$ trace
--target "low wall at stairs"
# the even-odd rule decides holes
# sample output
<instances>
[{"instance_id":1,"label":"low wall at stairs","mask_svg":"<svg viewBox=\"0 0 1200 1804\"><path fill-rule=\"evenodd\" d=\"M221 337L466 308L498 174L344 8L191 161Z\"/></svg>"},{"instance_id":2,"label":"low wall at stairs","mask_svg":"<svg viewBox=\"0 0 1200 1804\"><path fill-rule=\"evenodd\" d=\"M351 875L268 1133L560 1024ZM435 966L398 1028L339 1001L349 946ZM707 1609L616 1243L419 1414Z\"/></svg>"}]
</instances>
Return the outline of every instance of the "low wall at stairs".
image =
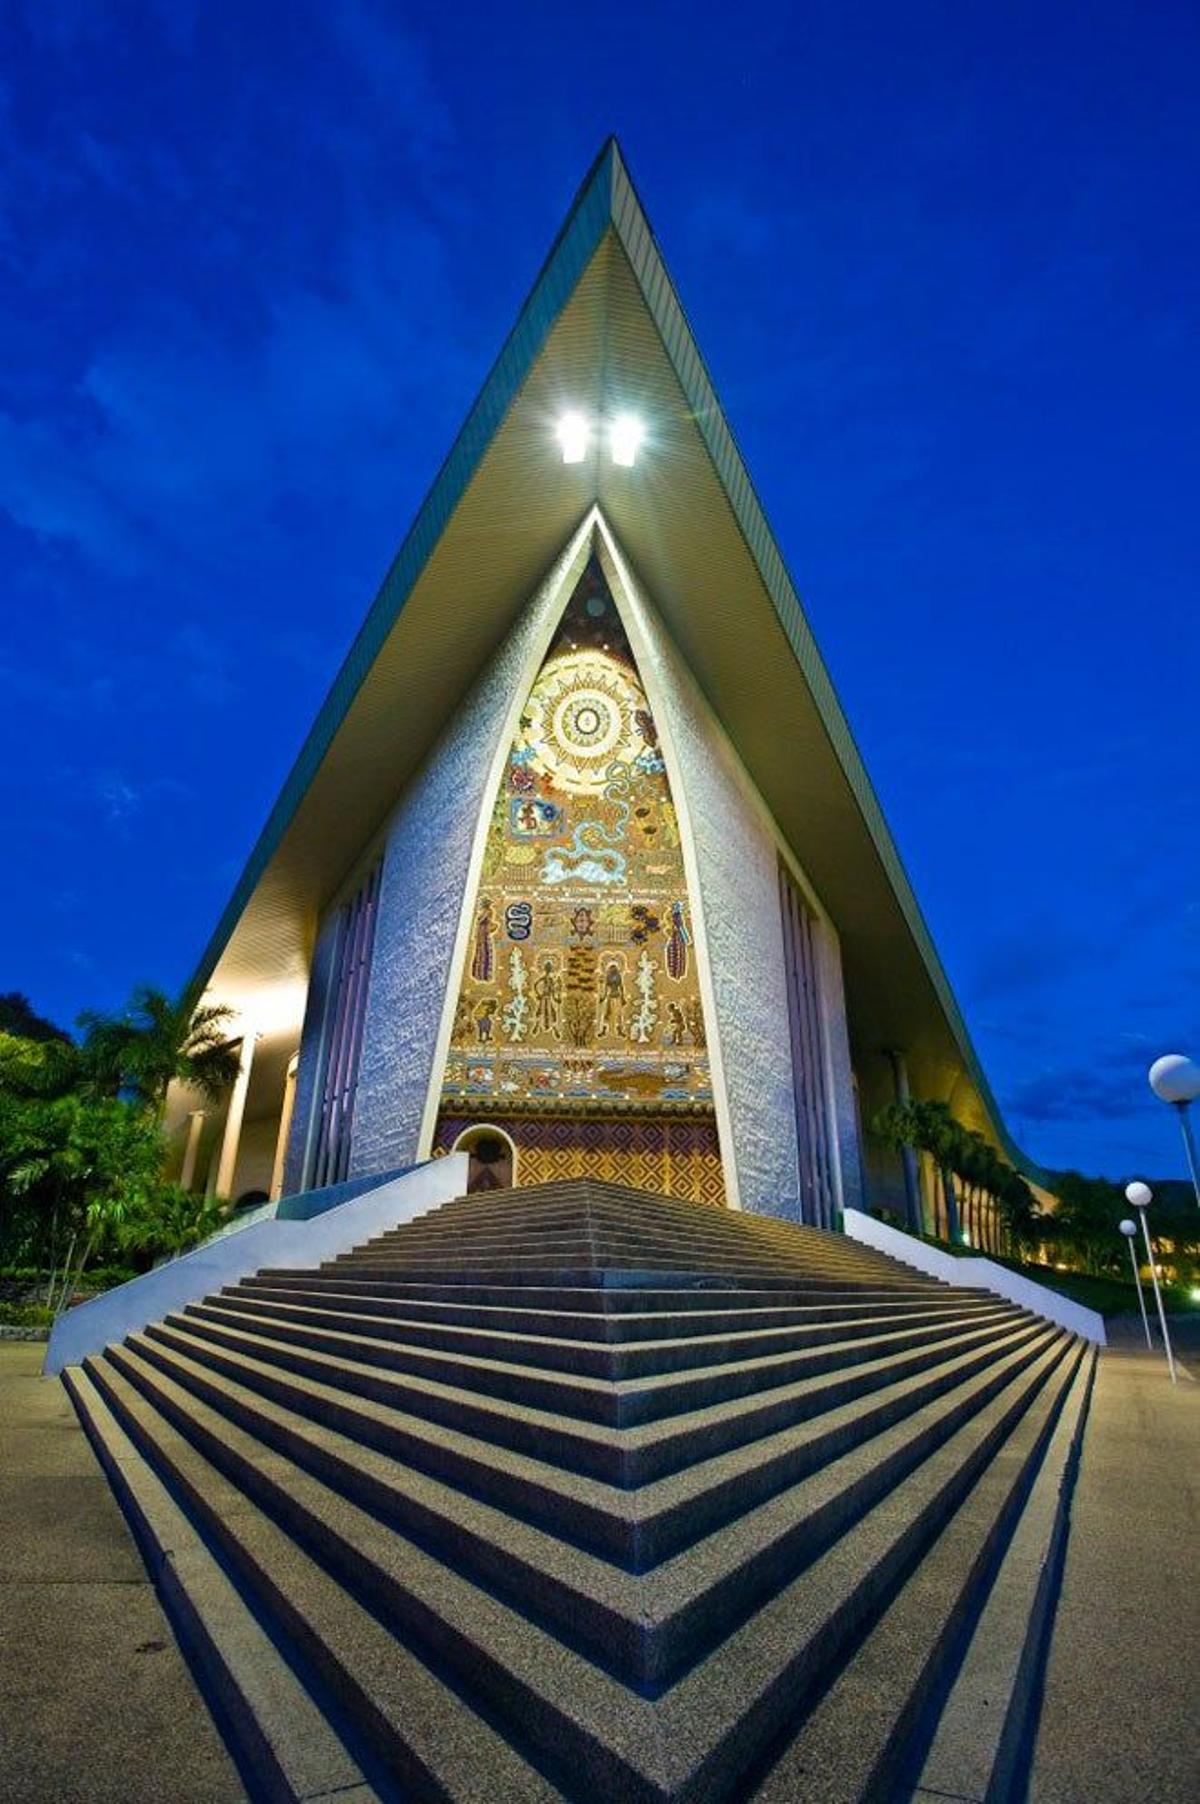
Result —
<instances>
[{"instance_id":1,"label":"low wall at stairs","mask_svg":"<svg viewBox=\"0 0 1200 1804\"><path fill-rule=\"evenodd\" d=\"M53 1326L43 1372L51 1376L169 1313L267 1267L300 1269L315 1266L466 1193L469 1155L460 1152L431 1161L355 1195L306 1221L275 1215L226 1230L204 1244L62 1314Z\"/></svg>"},{"instance_id":2,"label":"low wall at stairs","mask_svg":"<svg viewBox=\"0 0 1200 1804\"><path fill-rule=\"evenodd\" d=\"M1012 1270L983 1256L955 1256L863 1212L847 1208L843 1213L843 1230L851 1237L941 1281L961 1287L985 1289L1097 1345L1108 1345L1103 1316Z\"/></svg>"}]
</instances>

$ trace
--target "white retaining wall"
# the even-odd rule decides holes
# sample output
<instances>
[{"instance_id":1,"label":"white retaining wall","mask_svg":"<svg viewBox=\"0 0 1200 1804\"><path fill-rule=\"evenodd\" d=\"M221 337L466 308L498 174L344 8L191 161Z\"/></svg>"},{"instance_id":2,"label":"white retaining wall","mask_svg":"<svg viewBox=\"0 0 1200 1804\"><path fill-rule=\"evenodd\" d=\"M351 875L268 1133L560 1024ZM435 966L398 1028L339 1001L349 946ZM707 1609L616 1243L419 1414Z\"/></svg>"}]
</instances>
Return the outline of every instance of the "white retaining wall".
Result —
<instances>
[{"instance_id":1,"label":"white retaining wall","mask_svg":"<svg viewBox=\"0 0 1200 1804\"><path fill-rule=\"evenodd\" d=\"M469 1160L464 1152L431 1161L306 1221L262 1219L215 1238L197 1248L62 1314L53 1327L43 1371L50 1376L178 1309L266 1267L307 1268L339 1255L466 1192Z\"/></svg>"},{"instance_id":2,"label":"white retaining wall","mask_svg":"<svg viewBox=\"0 0 1200 1804\"><path fill-rule=\"evenodd\" d=\"M844 1231L851 1237L937 1279L957 1286L985 1289L1102 1347L1107 1344L1103 1316L985 1257L959 1256L941 1250L858 1210L846 1209L843 1214Z\"/></svg>"}]
</instances>

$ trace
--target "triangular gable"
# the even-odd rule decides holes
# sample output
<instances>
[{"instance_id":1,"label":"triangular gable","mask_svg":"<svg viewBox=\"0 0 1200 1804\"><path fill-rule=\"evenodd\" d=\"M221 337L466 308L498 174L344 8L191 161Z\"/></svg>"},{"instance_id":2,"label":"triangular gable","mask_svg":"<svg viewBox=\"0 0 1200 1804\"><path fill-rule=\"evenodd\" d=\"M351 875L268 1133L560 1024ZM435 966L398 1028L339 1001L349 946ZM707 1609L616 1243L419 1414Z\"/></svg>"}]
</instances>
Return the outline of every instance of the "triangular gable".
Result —
<instances>
[{"instance_id":1,"label":"triangular gable","mask_svg":"<svg viewBox=\"0 0 1200 1804\"><path fill-rule=\"evenodd\" d=\"M839 926L852 1017L871 1050L901 1044L919 1085L929 1094L957 1094L957 1107L1004 1140L1004 1130L859 755L616 143L610 139L592 167L520 314L391 568L268 820L196 975L235 1002L265 985L300 995L319 912L570 533L596 503L607 513L667 626ZM635 404L648 420L648 446L636 472L617 471L601 455L568 467L555 454L550 423L565 402L603 416L618 405Z\"/></svg>"}]
</instances>

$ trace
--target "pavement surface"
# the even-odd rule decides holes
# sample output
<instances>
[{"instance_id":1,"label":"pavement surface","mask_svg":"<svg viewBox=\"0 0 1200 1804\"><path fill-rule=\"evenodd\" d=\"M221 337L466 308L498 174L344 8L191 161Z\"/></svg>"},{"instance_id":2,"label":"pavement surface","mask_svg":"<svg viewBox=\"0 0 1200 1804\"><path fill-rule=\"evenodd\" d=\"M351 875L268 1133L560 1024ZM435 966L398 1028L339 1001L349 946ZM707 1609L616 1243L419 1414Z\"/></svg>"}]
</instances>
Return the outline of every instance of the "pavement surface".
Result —
<instances>
[{"instance_id":1,"label":"pavement surface","mask_svg":"<svg viewBox=\"0 0 1200 1804\"><path fill-rule=\"evenodd\" d=\"M1147 1352L1139 1319L1110 1333L1110 1347L1100 1359L1073 1502L1062 1589L1052 1638L1028 1804L1194 1804L1200 1794L1200 1340L1194 1321L1179 1324L1174 1339L1183 1356L1178 1384L1170 1383L1161 1349Z\"/></svg>"},{"instance_id":2,"label":"pavement surface","mask_svg":"<svg viewBox=\"0 0 1200 1804\"><path fill-rule=\"evenodd\" d=\"M170 1629L128 1527L61 1383L39 1377L45 1345L0 1343L0 1782L4 1804L234 1804L246 1795Z\"/></svg>"}]
</instances>

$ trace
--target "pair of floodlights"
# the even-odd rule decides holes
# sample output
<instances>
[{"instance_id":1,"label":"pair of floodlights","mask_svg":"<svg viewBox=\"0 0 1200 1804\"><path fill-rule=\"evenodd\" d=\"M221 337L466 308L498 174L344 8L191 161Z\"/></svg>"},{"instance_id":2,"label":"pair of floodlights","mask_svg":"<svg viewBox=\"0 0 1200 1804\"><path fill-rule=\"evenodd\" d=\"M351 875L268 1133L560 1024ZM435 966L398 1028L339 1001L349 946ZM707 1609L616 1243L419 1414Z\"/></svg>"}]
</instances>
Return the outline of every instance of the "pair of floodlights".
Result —
<instances>
[{"instance_id":1,"label":"pair of floodlights","mask_svg":"<svg viewBox=\"0 0 1200 1804\"><path fill-rule=\"evenodd\" d=\"M605 430L610 457L615 465L628 468L634 465L645 436L644 425L637 415L622 412L608 421ZM564 464L581 464L589 454L596 425L587 415L579 410L570 410L560 415L555 434L561 450Z\"/></svg>"}]
</instances>

